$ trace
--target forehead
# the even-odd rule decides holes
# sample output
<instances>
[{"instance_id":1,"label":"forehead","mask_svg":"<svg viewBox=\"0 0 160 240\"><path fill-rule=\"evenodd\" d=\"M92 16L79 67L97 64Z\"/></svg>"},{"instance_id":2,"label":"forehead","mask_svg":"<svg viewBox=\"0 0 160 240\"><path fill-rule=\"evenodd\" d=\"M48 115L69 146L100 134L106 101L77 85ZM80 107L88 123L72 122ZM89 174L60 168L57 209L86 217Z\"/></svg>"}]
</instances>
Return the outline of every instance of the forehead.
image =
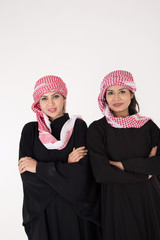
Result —
<instances>
[{"instance_id":1,"label":"forehead","mask_svg":"<svg viewBox=\"0 0 160 240\"><path fill-rule=\"evenodd\" d=\"M107 88L107 91L117 91L121 89L128 89L124 86L116 85L114 86L110 86L112 87Z\"/></svg>"}]
</instances>

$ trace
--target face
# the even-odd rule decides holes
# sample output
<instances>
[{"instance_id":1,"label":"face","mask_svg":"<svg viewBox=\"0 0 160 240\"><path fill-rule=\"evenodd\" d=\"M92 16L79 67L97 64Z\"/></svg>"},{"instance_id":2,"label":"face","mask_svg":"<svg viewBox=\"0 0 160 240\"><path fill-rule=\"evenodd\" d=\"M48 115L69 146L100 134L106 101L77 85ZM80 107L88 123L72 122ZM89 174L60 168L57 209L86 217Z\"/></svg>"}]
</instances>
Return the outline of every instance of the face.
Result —
<instances>
[{"instance_id":1,"label":"face","mask_svg":"<svg viewBox=\"0 0 160 240\"><path fill-rule=\"evenodd\" d=\"M60 94L56 92L48 92L41 96L40 100L39 101L40 106L42 111L48 116L51 121L54 121L55 119L60 117L63 116L64 112L65 101L64 97Z\"/></svg>"},{"instance_id":2,"label":"face","mask_svg":"<svg viewBox=\"0 0 160 240\"><path fill-rule=\"evenodd\" d=\"M106 91L106 100L110 109L113 111L113 115L116 117L124 117L129 116L129 106L131 102L132 97L133 99L133 95L128 89L123 86L120 86L116 85L118 86L113 86L109 87Z\"/></svg>"}]
</instances>

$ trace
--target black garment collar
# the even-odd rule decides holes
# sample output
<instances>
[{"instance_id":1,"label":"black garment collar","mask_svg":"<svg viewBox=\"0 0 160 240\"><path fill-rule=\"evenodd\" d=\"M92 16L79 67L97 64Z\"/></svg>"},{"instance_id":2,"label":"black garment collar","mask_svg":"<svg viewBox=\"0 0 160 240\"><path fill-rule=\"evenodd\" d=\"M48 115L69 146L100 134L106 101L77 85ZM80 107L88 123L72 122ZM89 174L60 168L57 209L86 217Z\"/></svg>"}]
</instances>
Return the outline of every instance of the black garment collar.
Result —
<instances>
[{"instance_id":1,"label":"black garment collar","mask_svg":"<svg viewBox=\"0 0 160 240\"><path fill-rule=\"evenodd\" d=\"M54 120L51 124L52 135L58 140L60 139L60 133L62 128L64 124L69 118L69 117L68 113L65 113L64 115Z\"/></svg>"}]
</instances>

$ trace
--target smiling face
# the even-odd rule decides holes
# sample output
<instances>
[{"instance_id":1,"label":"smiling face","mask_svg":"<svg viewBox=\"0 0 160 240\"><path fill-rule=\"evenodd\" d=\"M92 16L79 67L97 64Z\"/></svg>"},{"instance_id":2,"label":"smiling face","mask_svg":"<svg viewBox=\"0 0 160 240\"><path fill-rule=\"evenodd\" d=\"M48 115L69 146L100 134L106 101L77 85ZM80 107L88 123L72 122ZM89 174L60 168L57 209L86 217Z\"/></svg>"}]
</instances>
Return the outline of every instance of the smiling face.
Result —
<instances>
[{"instance_id":1,"label":"smiling face","mask_svg":"<svg viewBox=\"0 0 160 240\"><path fill-rule=\"evenodd\" d=\"M112 110L114 116L117 117L124 117L129 116L129 106L131 102L132 97L133 99L133 94L127 88L123 86L121 86L115 85L117 86L112 86L107 89L106 92L106 100L110 109Z\"/></svg>"},{"instance_id":2,"label":"smiling face","mask_svg":"<svg viewBox=\"0 0 160 240\"><path fill-rule=\"evenodd\" d=\"M40 106L42 111L48 116L51 121L54 121L55 119L60 117L64 115L65 100L63 96L59 93L55 92L48 92L41 96L40 100L39 101Z\"/></svg>"}]
</instances>

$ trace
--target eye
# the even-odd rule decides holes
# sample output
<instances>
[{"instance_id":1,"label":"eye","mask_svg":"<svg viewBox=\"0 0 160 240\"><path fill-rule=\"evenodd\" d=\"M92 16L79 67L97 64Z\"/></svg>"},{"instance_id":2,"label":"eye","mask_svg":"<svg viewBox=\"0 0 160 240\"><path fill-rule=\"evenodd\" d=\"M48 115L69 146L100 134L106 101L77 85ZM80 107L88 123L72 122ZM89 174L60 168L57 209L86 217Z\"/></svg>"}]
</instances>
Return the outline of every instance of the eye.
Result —
<instances>
[{"instance_id":1,"label":"eye","mask_svg":"<svg viewBox=\"0 0 160 240\"><path fill-rule=\"evenodd\" d=\"M113 95L113 92L110 91L110 93L108 90L107 95Z\"/></svg>"},{"instance_id":2,"label":"eye","mask_svg":"<svg viewBox=\"0 0 160 240\"><path fill-rule=\"evenodd\" d=\"M120 94L123 94L127 92L124 90L119 91Z\"/></svg>"},{"instance_id":3,"label":"eye","mask_svg":"<svg viewBox=\"0 0 160 240\"><path fill-rule=\"evenodd\" d=\"M47 99L47 97L42 97L41 99L42 101L46 101Z\"/></svg>"},{"instance_id":4,"label":"eye","mask_svg":"<svg viewBox=\"0 0 160 240\"><path fill-rule=\"evenodd\" d=\"M59 98L59 95L57 94L53 96L53 99L55 99Z\"/></svg>"}]
</instances>

